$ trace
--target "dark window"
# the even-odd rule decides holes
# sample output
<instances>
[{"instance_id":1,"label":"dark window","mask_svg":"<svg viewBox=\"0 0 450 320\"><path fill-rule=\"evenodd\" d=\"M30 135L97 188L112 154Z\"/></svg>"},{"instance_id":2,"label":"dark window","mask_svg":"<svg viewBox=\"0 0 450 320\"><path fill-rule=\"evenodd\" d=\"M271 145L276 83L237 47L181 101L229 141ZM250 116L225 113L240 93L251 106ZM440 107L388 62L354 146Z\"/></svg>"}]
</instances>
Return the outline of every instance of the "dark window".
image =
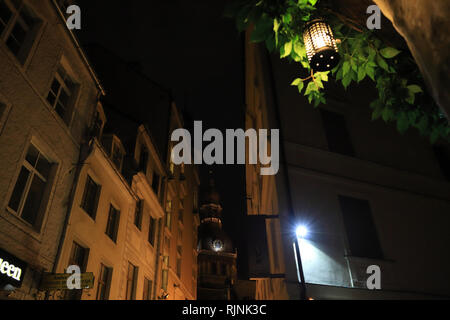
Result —
<instances>
[{"instance_id":1,"label":"dark window","mask_svg":"<svg viewBox=\"0 0 450 320\"><path fill-rule=\"evenodd\" d=\"M328 144L329 151L349 156L353 156L355 155L352 143L347 128L345 119L343 115L333 112L326 110L321 109L321 114L327 140Z\"/></svg>"},{"instance_id":2,"label":"dark window","mask_svg":"<svg viewBox=\"0 0 450 320\"><path fill-rule=\"evenodd\" d=\"M40 214L41 215L46 204L44 200L46 197L47 185L51 170L52 165L40 152L34 145L30 145L24 162L21 169L8 205L8 207L14 211L26 221L32 225L38 227Z\"/></svg>"},{"instance_id":3,"label":"dark window","mask_svg":"<svg viewBox=\"0 0 450 320\"><path fill-rule=\"evenodd\" d=\"M141 230L142 223L142 219L144 207L144 202L143 200L139 200L136 204L135 213L134 223L139 230Z\"/></svg>"},{"instance_id":4,"label":"dark window","mask_svg":"<svg viewBox=\"0 0 450 320\"><path fill-rule=\"evenodd\" d=\"M51 87L47 96L47 100L51 106L55 109L56 113L69 125L71 118L71 98L74 92L75 85L63 67L59 66L56 73L52 83Z\"/></svg>"},{"instance_id":5,"label":"dark window","mask_svg":"<svg viewBox=\"0 0 450 320\"><path fill-rule=\"evenodd\" d=\"M81 204L82 209L91 217L95 220L96 215L101 191L101 186L94 182L94 181L88 174L86 182L83 196Z\"/></svg>"},{"instance_id":6,"label":"dark window","mask_svg":"<svg viewBox=\"0 0 450 320\"><path fill-rule=\"evenodd\" d=\"M111 204L107 224L106 233L110 238L112 240L115 242L117 241L117 237L119 224L120 218L120 211L113 206Z\"/></svg>"},{"instance_id":7,"label":"dark window","mask_svg":"<svg viewBox=\"0 0 450 320\"><path fill-rule=\"evenodd\" d=\"M102 264L101 263L100 269L100 273L98 279L97 297L95 298L98 300L108 300L109 296L109 292L112 274L112 268L109 268Z\"/></svg>"},{"instance_id":8,"label":"dark window","mask_svg":"<svg viewBox=\"0 0 450 320\"><path fill-rule=\"evenodd\" d=\"M177 258L176 272L179 279L180 277L181 279L181 258Z\"/></svg>"},{"instance_id":9,"label":"dark window","mask_svg":"<svg viewBox=\"0 0 450 320\"><path fill-rule=\"evenodd\" d=\"M216 262L212 262L211 265L211 274L216 275L217 275L217 264Z\"/></svg>"},{"instance_id":10,"label":"dark window","mask_svg":"<svg viewBox=\"0 0 450 320\"><path fill-rule=\"evenodd\" d=\"M155 219L151 217L150 216L149 233L148 240L151 245L154 246L155 242L156 233L157 223L156 219Z\"/></svg>"},{"instance_id":11,"label":"dark window","mask_svg":"<svg viewBox=\"0 0 450 320\"><path fill-rule=\"evenodd\" d=\"M370 205L368 201L343 196L339 196L339 199L346 231L351 256L378 259L382 259L383 256L376 229L373 220Z\"/></svg>"},{"instance_id":12,"label":"dark window","mask_svg":"<svg viewBox=\"0 0 450 320\"><path fill-rule=\"evenodd\" d=\"M121 149L117 143L115 142L113 142L112 159L113 162L118 170L121 171L122 167L122 163L124 155Z\"/></svg>"},{"instance_id":13,"label":"dark window","mask_svg":"<svg viewBox=\"0 0 450 320\"><path fill-rule=\"evenodd\" d=\"M152 184L152 188L155 194L158 195L159 193L160 177L157 173L154 173L153 175Z\"/></svg>"},{"instance_id":14,"label":"dark window","mask_svg":"<svg viewBox=\"0 0 450 320\"><path fill-rule=\"evenodd\" d=\"M442 172L446 179L450 181L450 149L446 148L443 146L435 146L434 149L435 154L441 168Z\"/></svg>"},{"instance_id":15,"label":"dark window","mask_svg":"<svg viewBox=\"0 0 450 320\"><path fill-rule=\"evenodd\" d=\"M144 287L143 296L143 300L151 300L152 294L151 295L153 283L152 281L145 278L144 281Z\"/></svg>"},{"instance_id":16,"label":"dark window","mask_svg":"<svg viewBox=\"0 0 450 320\"><path fill-rule=\"evenodd\" d=\"M100 140L101 140L101 137L103 125L103 120L102 120L99 112L97 111L96 111L92 127L92 132L91 130L92 137L94 137Z\"/></svg>"},{"instance_id":17,"label":"dark window","mask_svg":"<svg viewBox=\"0 0 450 320\"><path fill-rule=\"evenodd\" d=\"M72 246L71 252L69 260L68 267L74 265L80 267L81 272L84 273L86 272L87 265L89 253L89 249L85 248L78 244L79 243L74 242ZM81 300L82 294L82 290L67 290L65 296L65 300Z\"/></svg>"},{"instance_id":18,"label":"dark window","mask_svg":"<svg viewBox=\"0 0 450 320\"><path fill-rule=\"evenodd\" d=\"M140 154L140 162L139 160L140 171L142 171L145 175L147 172L147 170L149 158L149 154L147 148L144 146L142 146Z\"/></svg>"},{"instance_id":19,"label":"dark window","mask_svg":"<svg viewBox=\"0 0 450 320\"><path fill-rule=\"evenodd\" d=\"M14 1L6 0L0 0L0 38L4 41L11 52L23 63L29 51L33 39L36 32L36 27L39 21L30 9L24 5L22 1L12 0Z\"/></svg>"},{"instance_id":20,"label":"dark window","mask_svg":"<svg viewBox=\"0 0 450 320\"><path fill-rule=\"evenodd\" d=\"M132 264L128 262L127 280L126 287L126 300L135 300L136 298L136 287L138 272L138 268Z\"/></svg>"}]
</instances>

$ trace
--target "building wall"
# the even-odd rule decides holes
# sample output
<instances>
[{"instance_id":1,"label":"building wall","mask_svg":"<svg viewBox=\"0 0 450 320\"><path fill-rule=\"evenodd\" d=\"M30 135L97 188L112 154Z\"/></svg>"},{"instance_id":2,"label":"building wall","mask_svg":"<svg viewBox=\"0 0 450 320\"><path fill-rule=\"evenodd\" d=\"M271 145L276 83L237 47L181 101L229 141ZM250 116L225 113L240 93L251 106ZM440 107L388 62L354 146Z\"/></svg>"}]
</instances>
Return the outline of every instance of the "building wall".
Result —
<instances>
[{"instance_id":1,"label":"building wall","mask_svg":"<svg viewBox=\"0 0 450 320\"><path fill-rule=\"evenodd\" d=\"M449 295L447 270L450 263L450 256L446 248L450 242L450 238L444 227L450 222L450 183L445 180L430 144L413 131L403 135L398 134L393 126L371 121L368 106L374 94L370 89L370 83L344 91L329 85L328 103L323 108L343 115L355 153L353 157L330 152L319 108L315 109L289 85L298 75L298 70L274 56L268 60L262 48L248 44L247 51L247 128L279 128L276 115L279 110L287 163L273 179L258 178L255 166L247 166L247 194L250 198L248 213L255 213L254 208L259 208L259 214L280 213L281 239L283 254L280 264L284 266L285 279L260 279L257 284L257 297L281 299L286 297L299 298L298 277L293 250L294 223L289 214L290 207L288 194L292 194L292 205L295 216L295 223L307 224L311 232L306 240L301 240L300 249L307 283L335 287L353 287L366 289L365 284L367 278L366 269L369 265L380 265L382 274L382 288L388 297L396 296L401 297L402 293L418 293L424 296ZM349 246L338 196L348 196L369 201L375 226L383 253L383 260L363 259L349 256ZM320 298L337 297L335 291L324 288L320 294ZM279 247L278 242L268 227L269 247ZM353 291L348 291L340 296L351 299ZM278 283L278 288L266 288L271 283ZM372 296L380 298L380 291ZM276 204L275 209L267 204ZM276 190L272 194L266 190ZM269 257L273 258L273 248Z\"/></svg>"},{"instance_id":2,"label":"building wall","mask_svg":"<svg viewBox=\"0 0 450 320\"><path fill-rule=\"evenodd\" d=\"M170 147L167 158L167 164L169 175L167 183L166 211L161 238L162 244L161 251L162 255L161 259L159 277L161 278L163 269L168 270L168 281L167 290L163 290L161 287L157 288L157 296L161 297L165 294L169 294L168 300L195 300L197 295L197 229L199 225L198 208L197 200L199 192L198 191L200 183L196 166L190 165L185 165L184 170L184 174L181 174L181 166L174 166L171 173L170 157ZM171 117L170 132L176 129L183 127L182 117L176 107L173 103ZM165 225L165 219L167 219L168 201L172 201L171 218L170 229ZM169 264L168 269L163 266L162 257L166 255L169 257ZM181 272L177 275L177 259L181 259ZM179 216L181 210L183 213L183 222L180 222ZM180 199L183 199L183 205L184 209L181 209L181 204ZM178 245L181 249L181 256L178 252Z\"/></svg>"},{"instance_id":3,"label":"building wall","mask_svg":"<svg viewBox=\"0 0 450 320\"><path fill-rule=\"evenodd\" d=\"M134 216L135 204L135 197L120 174L112 163L99 143L95 139L92 152L83 165L75 192L74 200L62 248L62 252L58 264L57 273L64 273L69 264L72 247L74 242L89 250L86 271L94 273L95 280L95 287L91 290L84 290L82 300L95 300L98 288L98 282L101 264L113 269L112 273L109 298L113 300L124 299L125 293L127 265L124 259L125 244L128 239L130 217ZM101 187L101 191L95 218L91 218L81 207L83 196L88 175ZM120 210L120 217L116 242L110 239L106 233L109 211L111 205Z\"/></svg>"},{"instance_id":4,"label":"building wall","mask_svg":"<svg viewBox=\"0 0 450 320\"><path fill-rule=\"evenodd\" d=\"M38 285L42 271L52 271L60 237L67 209L76 163L78 162L79 146L89 125L99 94L93 75L89 70L75 44L51 1L27 0L24 4L35 13L40 22L36 27L36 31L25 59L20 62L11 52L5 43L4 38L0 39L0 102L3 115L0 120L0 247L30 264L23 288L11 295L12 298L25 299L35 298L36 290L28 290ZM55 164L51 181L51 192L47 204L41 229L37 231L12 212L7 207L27 149L31 141ZM59 117L46 100L57 66L60 61L79 87L74 110L68 125Z\"/></svg>"}]
</instances>

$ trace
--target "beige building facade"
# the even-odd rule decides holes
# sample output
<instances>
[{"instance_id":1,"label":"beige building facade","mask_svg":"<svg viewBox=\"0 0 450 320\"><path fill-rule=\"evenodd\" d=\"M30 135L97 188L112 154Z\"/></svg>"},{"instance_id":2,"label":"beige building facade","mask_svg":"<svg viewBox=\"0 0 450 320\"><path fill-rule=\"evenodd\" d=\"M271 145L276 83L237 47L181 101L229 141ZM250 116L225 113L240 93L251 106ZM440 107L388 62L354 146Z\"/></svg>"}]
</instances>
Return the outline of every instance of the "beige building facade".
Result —
<instances>
[{"instance_id":1,"label":"beige building facade","mask_svg":"<svg viewBox=\"0 0 450 320\"><path fill-rule=\"evenodd\" d=\"M54 1L37 1L31 0L19 1L1 0L0 4L2 14L0 28L0 248L26 264L20 288L2 287L1 298L18 299L40 299L44 294L37 289L43 272L53 272L58 250L58 245L71 197L71 190L79 159L80 148L91 125L97 101L103 90L73 35L66 27L63 15Z\"/></svg>"}]
</instances>

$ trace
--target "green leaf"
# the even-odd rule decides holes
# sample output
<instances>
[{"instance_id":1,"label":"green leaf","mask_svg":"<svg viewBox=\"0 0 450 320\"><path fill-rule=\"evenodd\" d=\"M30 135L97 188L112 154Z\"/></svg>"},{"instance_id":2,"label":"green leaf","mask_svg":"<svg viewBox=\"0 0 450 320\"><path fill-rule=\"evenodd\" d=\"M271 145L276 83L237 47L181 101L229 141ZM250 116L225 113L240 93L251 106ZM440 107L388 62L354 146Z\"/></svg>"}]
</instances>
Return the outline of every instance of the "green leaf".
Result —
<instances>
[{"instance_id":1,"label":"green leaf","mask_svg":"<svg viewBox=\"0 0 450 320\"><path fill-rule=\"evenodd\" d=\"M316 84L312 81L309 82L304 95L306 95L304 96L310 95L311 92L318 91L319 89Z\"/></svg>"},{"instance_id":2,"label":"green leaf","mask_svg":"<svg viewBox=\"0 0 450 320\"><path fill-rule=\"evenodd\" d=\"M382 117L385 122L387 122L393 118L394 114L393 110L388 107L385 107L382 112Z\"/></svg>"},{"instance_id":3,"label":"green leaf","mask_svg":"<svg viewBox=\"0 0 450 320\"><path fill-rule=\"evenodd\" d=\"M351 82L353 77L352 78L352 73L348 73L343 77L342 82L342 83L345 89L347 89Z\"/></svg>"},{"instance_id":4,"label":"green leaf","mask_svg":"<svg viewBox=\"0 0 450 320\"><path fill-rule=\"evenodd\" d=\"M306 57L306 49L304 45L303 45L298 41L296 41L293 48L295 52L296 52L298 56L302 57Z\"/></svg>"},{"instance_id":5,"label":"green leaf","mask_svg":"<svg viewBox=\"0 0 450 320\"><path fill-rule=\"evenodd\" d=\"M389 59L391 59L395 57L402 52L396 49L391 47L388 47L381 50L380 49L380 53L384 58Z\"/></svg>"},{"instance_id":6,"label":"green leaf","mask_svg":"<svg viewBox=\"0 0 450 320\"><path fill-rule=\"evenodd\" d=\"M365 70L367 75L374 81L375 81L375 69L369 65L366 65L366 70Z\"/></svg>"},{"instance_id":7,"label":"green leaf","mask_svg":"<svg viewBox=\"0 0 450 320\"><path fill-rule=\"evenodd\" d=\"M362 81L366 76L366 70L363 68L359 68L358 73L358 80L357 78L358 83Z\"/></svg>"},{"instance_id":8,"label":"green leaf","mask_svg":"<svg viewBox=\"0 0 450 320\"><path fill-rule=\"evenodd\" d=\"M298 85L298 90L300 94L301 94L304 87L304 83L302 80Z\"/></svg>"},{"instance_id":9,"label":"green leaf","mask_svg":"<svg viewBox=\"0 0 450 320\"><path fill-rule=\"evenodd\" d=\"M378 54L376 60L378 65L383 69L384 69L384 70L389 72L389 67L385 60L379 55Z\"/></svg>"},{"instance_id":10,"label":"green leaf","mask_svg":"<svg viewBox=\"0 0 450 320\"><path fill-rule=\"evenodd\" d=\"M303 81L299 78L297 79L295 79L291 84L291 86L297 86Z\"/></svg>"},{"instance_id":11,"label":"green leaf","mask_svg":"<svg viewBox=\"0 0 450 320\"><path fill-rule=\"evenodd\" d=\"M424 92L423 91L420 86L416 85L410 85L406 87L408 88L408 90L414 94L420 93Z\"/></svg>"},{"instance_id":12,"label":"green leaf","mask_svg":"<svg viewBox=\"0 0 450 320\"><path fill-rule=\"evenodd\" d=\"M292 50L292 41L288 41L290 42L286 42L284 46L281 48L283 49L281 53L281 58L284 58L290 55Z\"/></svg>"},{"instance_id":13,"label":"green leaf","mask_svg":"<svg viewBox=\"0 0 450 320\"><path fill-rule=\"evenodd\" d=\"M345 77L348 73L350 70L351 66L349 62L350 61L345 61L343 64L342 68L343 72L343 77Z\"/></svg>"},{"instance_id":14,"label":"green leaf","mask_svg":"<svg viewBox=\"0 0 450 320\"><path fill-rule=\"evenodd\" d=\"M397 121L397 128L400 133L404 134L408 129L410 125L409 120L405 112L401 112L401 113Z\"/></svg>"}]
</instances>

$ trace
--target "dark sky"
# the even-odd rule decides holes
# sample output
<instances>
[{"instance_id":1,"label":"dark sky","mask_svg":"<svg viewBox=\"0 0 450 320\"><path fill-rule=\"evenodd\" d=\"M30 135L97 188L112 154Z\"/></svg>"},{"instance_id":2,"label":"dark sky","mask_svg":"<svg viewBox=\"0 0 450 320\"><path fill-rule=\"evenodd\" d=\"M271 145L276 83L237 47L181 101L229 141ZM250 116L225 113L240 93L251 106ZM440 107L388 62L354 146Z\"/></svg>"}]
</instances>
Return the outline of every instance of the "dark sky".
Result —
<instances>
[{"instance_id":1,"label":"dark sky","mask_svg":"<svg viewBox=\"0 0 450 320\"><path fill-rule=\"evenodd\" d=\"M97 43L103 46L128 61L138 62L147 76L156 82L171 90L178 106L185 110L193 120L203 120L203 129L216 128L223 131L228 128L244 128L244 61L243 40L236 30L234 21L223 17L226 0L193 0L189 1L173 0L148 1L136 0L80 0L79 4L82 11L82 29L78 34L83 44ZM217 188L222 196L224 208L224 225L242 256L242 232L238 228L240 219L245 213L245 175L244 166L233 165L229 166L201 167L201 183L208 183L208 171L213 169Z\"/></svg>"}]
</instances>

